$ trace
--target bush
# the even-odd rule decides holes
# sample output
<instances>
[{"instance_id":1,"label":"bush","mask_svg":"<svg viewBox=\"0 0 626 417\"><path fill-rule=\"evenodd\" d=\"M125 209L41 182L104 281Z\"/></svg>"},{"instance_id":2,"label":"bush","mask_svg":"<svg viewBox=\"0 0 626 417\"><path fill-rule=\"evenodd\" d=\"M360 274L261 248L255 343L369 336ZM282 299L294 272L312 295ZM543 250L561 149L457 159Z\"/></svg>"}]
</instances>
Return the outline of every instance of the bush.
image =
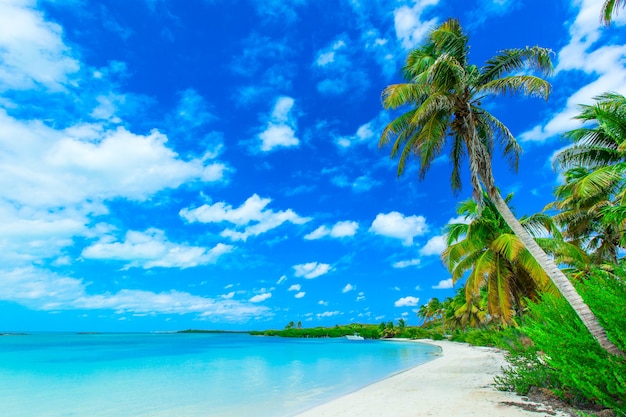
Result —
<instances>
[{"instance_id":1,"label":"bush","mask_svg":"<svg viewBox=\"0 0 626 417\"><path fill-rule=\"evenodd\" d=\"M529 304L530 312L523 330L533 343L519 343L511 347L507 357L511 366L497 382L501 388L512 389L521 394L525 394L531 386L547 388L562 398L572 403L589 402L612 408L621 416L626 416L626 358L608 354L588 332L564 298L545 294L541 302ZM579 292L596 315L610 338L622 351L626 351L626 319L623 314L626 303L626 286L623 280L597 270L593 275L578 286Z\"/></svg>"},{"instance_id":2,"label":"bush","mask_svg":"<svg viewBox=\"0 0 626 417\"><path fill-rule=\"evenodd\" d=\"M466 331L454 333L450 339L451 341L468 343L477 346L502 347L507 346L507 342L509 339L507 338L508 332L496 329L474 329Z\"/></svg>"}]
</instances>

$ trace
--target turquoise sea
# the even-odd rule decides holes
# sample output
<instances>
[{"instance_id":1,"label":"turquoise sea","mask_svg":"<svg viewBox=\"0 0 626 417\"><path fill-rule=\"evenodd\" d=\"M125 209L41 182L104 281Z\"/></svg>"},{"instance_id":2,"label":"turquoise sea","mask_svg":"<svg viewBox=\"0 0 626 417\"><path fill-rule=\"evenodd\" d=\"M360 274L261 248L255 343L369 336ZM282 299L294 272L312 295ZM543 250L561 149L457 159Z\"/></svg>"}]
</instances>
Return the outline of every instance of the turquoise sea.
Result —
<instances>
[{"instance_id":1,"label":"turquoise sea","mask_svg":"<svg viewBox=\"0 0 626 417\"><path fill-rule=\"evenodd\" d=\"M344 339L292 339L252 336L245 334L60 334L47 333L0 337L0 415L7 417L213 417L231 416L278 417L292 415L429 360L438 352L438 348L416 343L384 341L351 341Z\"/></svg>"}]
</instances>

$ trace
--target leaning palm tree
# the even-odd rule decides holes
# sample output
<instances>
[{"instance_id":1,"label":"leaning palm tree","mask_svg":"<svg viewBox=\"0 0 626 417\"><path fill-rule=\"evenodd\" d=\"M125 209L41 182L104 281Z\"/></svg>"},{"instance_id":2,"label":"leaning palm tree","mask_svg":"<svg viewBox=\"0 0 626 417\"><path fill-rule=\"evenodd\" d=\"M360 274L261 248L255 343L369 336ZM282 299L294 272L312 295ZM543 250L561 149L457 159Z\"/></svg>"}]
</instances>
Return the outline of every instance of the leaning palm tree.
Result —
<instances>
[{"instance_id":1,"label":"leaning palm tree","mask_svg":"<svg viewBox=\"0 0 626 417\"><path fill-rule=\"evenodd\" d=\"M624 0L605 0L605 1L602 7L601 18L602 22L607 25L607 26L611 24L613 16L618 14L618 7L624 7L625 5Z\"/></svg>"},{"instance_id":2,"label":"leaning palm tree","mask_svg":"<svg viewBox=\"0 0 626 417\"><path fill-rule=\"evenodd\" d=\"M383 105L387 110L407 106L411 109L392 120L382 132L379 147L392 143L391 158L398 158L398 175L402 174L410 158L414 157L420 165L419 178L423 179L431 164L446 148L449 139L450 159L453 164L451 182L453 192L461 189L461 161L467 156L469 162L471 182L475 198L479 198L484 189L508 224L575 310L591 333L605 349L615 354L621 353L609 340L593 314L567 278L521 225L505 203L495 185L492 169L491 158L495 140L500 143L512 166L516 168L521 149L508 128L480 105L487 96L521 93L529 96L548 97L551 85L539 76L518 74L520 70L530 68L546 75L552 73L551 51L537 46L520 49L503 50L479 68L469 63L468 37L463 31L458 20L450 19L431 31L424 45L411 51L402 72L407 82L388 86L382 93Z\"/></svg>"}]
</instances>

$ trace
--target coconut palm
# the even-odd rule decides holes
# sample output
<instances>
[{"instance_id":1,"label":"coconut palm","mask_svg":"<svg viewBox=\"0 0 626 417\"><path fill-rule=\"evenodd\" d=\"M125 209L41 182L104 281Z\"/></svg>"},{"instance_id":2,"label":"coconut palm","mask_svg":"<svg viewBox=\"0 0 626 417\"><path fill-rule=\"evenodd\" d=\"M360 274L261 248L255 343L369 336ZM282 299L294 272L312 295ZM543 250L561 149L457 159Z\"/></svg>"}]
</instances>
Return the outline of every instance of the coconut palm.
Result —
<instances>
[{"instance_id":1,"label":"coconut palm","mask_svg":"<svg viewBox=\"0 0 626 417\"><path fill-rule=\"evenodd\" d=\"M612 21L613 16L618 14L618 7L624 7L625 3L624 0L605 0L605 1L602 7L601 20L608 26Z\"/></svg>"},{"instance_id":2,"label":"coconut palm","mask_svg":"<svg viewBox=\"0 0 626 417\"><path fill-rule=\"evenodd\" d=\"M489 322L491 318L487 310L487 292L483 290L479 297L472 297L470 302L467 301L465 288L461 285L453 297L449 297L443 302L444 316L453 329L465 329L468 327L485 327Z\"/></svg>"},{"instance_id":3,"label":"coconut palm","mask_svg":"<svg viewBox=\"0 0 626 417\"><path fill-rule=\"evenodd\" d=\"M593 264L616 263L618 259L619 250L623 245L625 236L624 229L624 219L612 219L608 213L621 206L614 201L613 202L608 192L595 192L590 196L585 197L581 196L581 189L585 187L585 183L593 180L594 175L592 170L580 167L568 170L565 174L565 184L557 187L555 191L556 201L547 205L545 210L557 209L554 219L564 231L564 237L571 242L587 250L592 256Z\"/></svg>"},{"instance_id":4,"label":"coconut palm","mask_svg":"<svg viewBox=\"0 0 626 417\"><path fill-rule=\"evenodd\" d=\"M623 214L626 203L626 97L611 92L595 97L596 105L581 105L581 112L576 118L587 125L564 134L575 143L558 153L554 159L554 167L565 171L566 183L556 189L557 201L547 206L561 211L554 218L566 228L567 236L590 249L594 254L597 262L607 261L616 263L619 248L624 246L626 223L626 218Z\"/></svg>"},{"instance_id":5,"label":"coconut palm","mask_svg":"<svg viewBox=\"0 0 626 417\"><path fill-rule=\"evenodd\" d=\"M423 325L426 324L429 319L429 315L428 308L426 304L424 304L420 306L416 314L417 314L417 317L421 318L423 321Z\"/></svg>"},{"instance_id":6,"label":"coconut palm","mask_svg":"<svg viewBox=\"0 0 626 417\"><path fill-rule=\"evenodd\" d=\"M480 300L481 292L486 288L488 311L492 319L504 325L510 324L515 316L521 316L527 299L536 300L541 292L555 292L555 288L545 272L510 228L486 194L483 194L483 200L480 204L470 199L459 204L458 214L464 217L467 222L448 224L446 233L448 246L442 254L442 259L451 272L455 283L469 273L465 284L466 300L468 307ZM573 245L561 241L559 231L548 216L540 214L522 219L522 224L530 233L545 235L536 239L544 249L558 256L561 261L583 263L587 261L586 253ZM509 203L513 195L508 195L505 201ZM555 238L544 237L551 233Z\"/></svg>"},{"instance_id":7,"label":"coconut palm","mask_svg":"<svg viewBox=\"0 0 626 417\"><path fill-rule=\"evenodd\" d=\"M467 300L464 291L461 294L464 301L454 312L454 317L457 324L462 328L470 327L474 328L486 326L489 322L491 317L488 313L486 306L486 297L478 296L472 296L470 300Z\"/></svg>"},{"instance_id":8,"label":"coconut palm","mask_svg":"<svg viewBox=\"0 0 626 417\"><path fill-rule=\"evenodd\" d=\"M383 105L387 110L409 106L409 110L392 120L382 132L379 147L392 143L391 158L398 158L398 176L403 173L409 159L416 158L419 164L419 178L423 179L434 160L449 146L452 167L451 184L453 191L461 190L461 161L467 156L474 195L478 200L484 189L515 234L538 262L603 347L616 354L621 353L609 340L594 315L559 268L536 243L511 212L496 188L492 170L491 157L495 141L499 142L513 167L516 168L521 149L513 136L506 126L480 105L487 96L521 93L529 96L548 97L551 85L539 76L519 74L520 70L530 68L547 75L552 72L551 51L537 46L520 49L506 49L491 58L480 68L469 63L468 37L463 31L458 20L450 19L430 31L425 43L408 54L403 74L407 82L388 86L382 93Z\"/></svg>"}]
</instances>

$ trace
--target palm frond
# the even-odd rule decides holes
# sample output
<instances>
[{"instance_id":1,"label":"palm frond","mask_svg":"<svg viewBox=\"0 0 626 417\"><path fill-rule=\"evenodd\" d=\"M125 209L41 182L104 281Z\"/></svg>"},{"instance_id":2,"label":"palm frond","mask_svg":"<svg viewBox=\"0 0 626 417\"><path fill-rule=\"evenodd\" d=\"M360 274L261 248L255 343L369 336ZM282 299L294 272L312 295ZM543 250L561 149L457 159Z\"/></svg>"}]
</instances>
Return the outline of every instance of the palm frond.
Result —
<instances>
[{"instance_id":1,"label":"palm frond","mask_svg":"<svg viewBox=\"0 0 626 417\"><path fill-rule=\"evenodd\" d=\"M535 46L518 49L507 49L502 51L497 55L488 60L484 66L480 70L481 75L478 84L482 85L498 79L507 74L528 68L535 70L545 76L551 75L553 71L553 67L551 57L553 53L550 49Z\"/></svg>"},{"instance_id":2,"label":"palm frond","mask_svg":"<svg viewBox=\"0 0 626 417\"><path fill-rule=\"evenodd\" d=\"M549 97L551 90L551 84L543 79L542 78L530 75L511 75L489 81L481 85L478 91L485 91L495 95L512 95L521 94L533 97L538 97L546 99Z\"/></svg>"}]
</instances>

